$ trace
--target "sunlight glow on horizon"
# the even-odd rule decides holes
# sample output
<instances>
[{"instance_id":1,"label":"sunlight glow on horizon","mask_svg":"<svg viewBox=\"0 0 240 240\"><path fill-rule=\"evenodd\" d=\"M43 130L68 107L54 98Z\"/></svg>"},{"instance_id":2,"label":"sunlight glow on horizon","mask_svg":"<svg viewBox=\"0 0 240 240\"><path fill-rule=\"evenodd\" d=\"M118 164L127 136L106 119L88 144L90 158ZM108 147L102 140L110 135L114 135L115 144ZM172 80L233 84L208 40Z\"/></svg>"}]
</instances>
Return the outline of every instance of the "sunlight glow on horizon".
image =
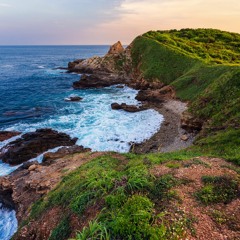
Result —
<instances>
[{"instance_id":1,"label":"sunlight glow on horizon","mask_svg":"<svg viewBox=\"0 0 240 240\"><path fill-rule=\"evenodd\" d=\"M53 0L49 1L43 0L17 0L0 0L0 45L37 44L110 44L120 40L125 44L129 44L135 37L150 30L159 30L189 28L213 28L240 33L240 0L234 0L225 1L221 0L118 0L96 0L93 2L86 0Z\"/></svg>"}]
</instances>

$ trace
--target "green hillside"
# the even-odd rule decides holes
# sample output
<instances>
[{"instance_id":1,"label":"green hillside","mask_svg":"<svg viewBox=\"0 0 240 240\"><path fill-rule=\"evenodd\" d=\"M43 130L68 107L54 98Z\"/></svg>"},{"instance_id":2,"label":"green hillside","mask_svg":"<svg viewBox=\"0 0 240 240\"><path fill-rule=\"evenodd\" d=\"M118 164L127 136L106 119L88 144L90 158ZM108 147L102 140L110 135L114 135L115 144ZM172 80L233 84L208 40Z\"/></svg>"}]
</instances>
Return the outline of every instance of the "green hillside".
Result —
<instances>
[{"instance_id":1,"label":"green hillside","mask_svg":"<svg viewBox=\"0 0 240 240\"><path fill-rule=\"evenodd\" d=\"M144 78L149 81L160 81L175 87L177 95L181 100L190 101L190 111L196 118L201 119L204 123L204 128L200 136L196 142L196 147L209 153L213 153L233 160L239 163L240 155L240 90L240 34L224 32L219 30L207 29L184 29L179 31L175 30L165 31L149 32L136 38L133 43L132 54L133 64L141 73Z\"/></svg>"}]
</instances>

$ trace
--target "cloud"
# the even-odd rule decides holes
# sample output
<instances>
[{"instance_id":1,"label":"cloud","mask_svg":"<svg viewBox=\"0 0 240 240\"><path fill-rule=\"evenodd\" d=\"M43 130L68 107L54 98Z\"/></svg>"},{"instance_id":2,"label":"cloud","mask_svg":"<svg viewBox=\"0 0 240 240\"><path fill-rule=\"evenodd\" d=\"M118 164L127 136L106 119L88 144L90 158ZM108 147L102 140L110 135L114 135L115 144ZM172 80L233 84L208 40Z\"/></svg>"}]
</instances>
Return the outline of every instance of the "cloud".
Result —
<instances>
[{"instance_id":1,"label":"cloud","mask_svg":"<svg viewBox=\"0 0 240 240\"><path fill-rule=\"evenodd\" d=\"M4 3L0 3L0 7L12 7L12 5Z\"/></svg>"},{"instance_id":2,"label":"cloud","mask_svg":"<svg viewBox=\"0 0 240 240\"><path fill-rule=\"evenodd\" d=\"M110 38L121 39L128 44L136 36L150 30L178 29L183 28L216 28L240 33L240 25L238 24L240 21L240 0L230 0L228 1L222 0L146 0L124 0L119 8L120 14L118 18L110 22L104 23L100 23L97 29L97 31L101 32Z\"/></svg>"},{"instance_id":3,"label":"cloud","mask_svg":"<svg viewBox=\"0 0 240 240\"><path fill-rule=\"evenodd\" d=\"M8 0L10 4L0 3L0 10L2 6L0 17L0 44L4 44L12 41L24 43L25 42L35 44L103 44L110 44L118 40L122 40L126 44L131 42L136 36L150 30L178 29L183 28L216 28L236 32L240 32L240 0L174 0L96 0L92 1L86 0L26 0L22 1L16 0ZM7 9L6 7L11 4L14 7Z\"/></svg>"}]
</instances>

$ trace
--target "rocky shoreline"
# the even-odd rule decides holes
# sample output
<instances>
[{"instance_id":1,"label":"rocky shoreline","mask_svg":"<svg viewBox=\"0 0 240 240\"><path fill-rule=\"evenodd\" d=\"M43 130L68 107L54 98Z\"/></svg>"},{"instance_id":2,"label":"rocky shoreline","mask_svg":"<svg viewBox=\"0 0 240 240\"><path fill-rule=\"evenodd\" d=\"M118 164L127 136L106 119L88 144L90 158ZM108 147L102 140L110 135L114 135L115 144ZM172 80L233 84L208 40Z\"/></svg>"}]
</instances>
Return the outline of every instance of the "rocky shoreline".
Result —
<instances>
[{"instance_id":1,"label":"rocky shoreline","mask_svg":"<svg viewBox=\"0 0 240 240\"><path fill-rule=\"evenodd\" d=\"M68 72L74 72L81 73L82 75L79 81L73 83L73 88L76 89L97 88L101 88L119 84L123 84L139 91L136 97L137 100L142 102L142 106L129 106L124 103L120 104L112 103L112 109L119 110L121 109L130 112L134 112L149 109L154 109L164 116L164 121L160 127L158 132L149 139L139 144L131 143L131 151L135 153L166 152L183 149L189 147L193 142L194 138L202 126L202 122L192 118L192 117L187 111L187 104L178 100L177 100L174 88L172 87L156 81L151 82L147 81L139 74L134 71L126 71L129 69L133 68L130 55L131 46L125 49L122 46L120 42L118 42L112 46L107 54L103 57L94 57L86 60L82 59L73 61L68 64ZM121 67L117 65L120 61L122 63Z\"/></svg>"},{"instance_id":2,"label":"rocky shoreline","mask_svg":"<svg viewBox=\"0 0 240 240\"><path fill-rule=\"evenodd\" d=\"M139 90L136 99L142 102L142 106L128 105L124 103L120 104L112 103L112 109L133 112L149 109L154 109L164 116L164 120L157 133L143 143L131 145L131 152L138 153L161 152L168 152L185 148L191 145L194 139L196 127L190 120L188 124L189 117L183 121L182 117L187 109L187 104L177 100L174 89L170 86L166 86L160 82L147 82L139 75L130 71L131 67L130 48L124 49L119 41L110 48L109 52L103 58L95 57L85 60L77 60L68 64L68 72L75 72L83 74L80 80L73 83L73 88L77 89L96 88L106 87L118 84L123 84L135 89ZM62 148L55 153L46 153L43 158L43 163L33 162L24 163L20 168L12 173L8 176L0 178L0 201L9 207L16 209L18 219L20 223L28 218L30 211L29 206L45 195L56 186L63 176L95 157L104 153L91 153L91 149L86 149L80 146L74 145L77 139L72 139L65 134L54 131L50 129L40 129L33 133L24 134L21 138L7 145L1 156L4 161L13 164L18 164L33 158L42 153L50 148L61 146L71 146L66 148ZM35 231L36 226L30 224L30 229L23 229L18 234L15 239L25 239ZM2 139L6 139L20 133L3 133ZM181 127L185 125L186 131ZM201 127L197 121L198 127Z\"/></svg>"}]
</instances>

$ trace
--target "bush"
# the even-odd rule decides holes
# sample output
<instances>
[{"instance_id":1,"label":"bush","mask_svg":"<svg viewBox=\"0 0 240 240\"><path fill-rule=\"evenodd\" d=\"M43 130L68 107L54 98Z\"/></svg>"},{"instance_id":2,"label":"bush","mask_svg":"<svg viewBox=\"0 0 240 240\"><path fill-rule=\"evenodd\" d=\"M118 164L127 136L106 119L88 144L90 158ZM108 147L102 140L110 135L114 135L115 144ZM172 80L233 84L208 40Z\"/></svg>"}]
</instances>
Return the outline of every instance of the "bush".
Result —
<instances>
[{"instance_id":1,"label":"bush","mask_svg":"<svg viewBox=\"0 0 240 240\"><path fill-rule=\"evenodd\" d=\"M206 176L202 177L202 182L203 182L205 186L195 194L198 200L202 202L203 204L220 203L228 203L238 196L239 192L238 187L238 182L233 179L227 176L219 176L215 177L211 176Z\"/></svg>"},{"instance_id":2,"label":"bush","mask_svg":"<svg viewBox=\"0 0 240 240\"><path fill-rule=\"evenodd\" d=\"M67 239L70 235L71 233L71 229L69 221L70 221L69 217L65 217L52 232L49 238L49 240L63 240Z\"/></svg>"}]
</instances>

